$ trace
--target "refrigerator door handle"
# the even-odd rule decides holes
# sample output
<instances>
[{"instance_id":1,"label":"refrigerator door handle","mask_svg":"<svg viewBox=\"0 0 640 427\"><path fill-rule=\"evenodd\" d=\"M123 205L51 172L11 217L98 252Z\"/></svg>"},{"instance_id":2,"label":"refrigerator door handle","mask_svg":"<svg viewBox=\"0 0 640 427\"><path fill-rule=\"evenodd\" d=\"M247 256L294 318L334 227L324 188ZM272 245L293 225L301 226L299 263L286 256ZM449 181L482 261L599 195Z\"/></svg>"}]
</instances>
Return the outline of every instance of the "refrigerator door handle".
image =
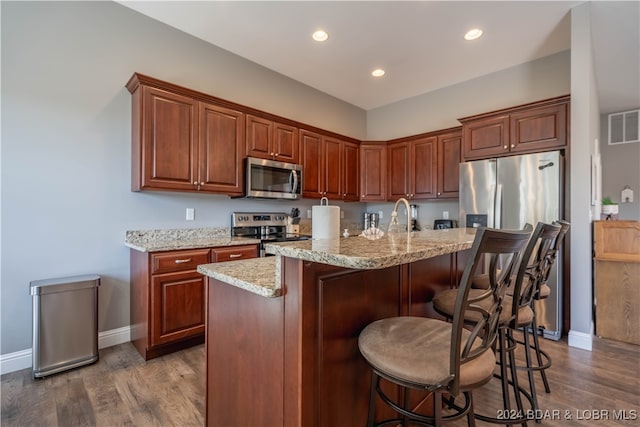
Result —
<instances>
[{"instance_id":1,"label":"refrigerator door handle","mask_svg":"<svg viewBox=\"0 0 640 427\"><path fill-rule=\"evenodd\" d=\"M502 228L501 220L502 208L502 202L503 184L497 184L496 189L496 193L494 211L494 226L497 230Z\"/></svg>"}]
</instances>

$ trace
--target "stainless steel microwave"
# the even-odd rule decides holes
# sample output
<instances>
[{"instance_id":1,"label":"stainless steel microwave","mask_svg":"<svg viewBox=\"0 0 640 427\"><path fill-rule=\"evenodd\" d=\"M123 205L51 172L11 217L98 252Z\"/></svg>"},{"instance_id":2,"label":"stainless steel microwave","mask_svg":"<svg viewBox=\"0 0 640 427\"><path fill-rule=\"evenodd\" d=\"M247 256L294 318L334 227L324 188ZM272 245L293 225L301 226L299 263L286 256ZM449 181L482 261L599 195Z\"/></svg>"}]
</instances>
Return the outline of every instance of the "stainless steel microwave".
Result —
<instances>
[{"instance_id":1,"label":"stainless steel microwave","mask_svg":"<svg viewBox=\"0 0 640 427\"><path fill-rule=\"evenodd\" d=\"M286 199L298 199L301 197L302 175L302 165L248 157L246 160L246 197Z\"/></svg>"}]
</instances>

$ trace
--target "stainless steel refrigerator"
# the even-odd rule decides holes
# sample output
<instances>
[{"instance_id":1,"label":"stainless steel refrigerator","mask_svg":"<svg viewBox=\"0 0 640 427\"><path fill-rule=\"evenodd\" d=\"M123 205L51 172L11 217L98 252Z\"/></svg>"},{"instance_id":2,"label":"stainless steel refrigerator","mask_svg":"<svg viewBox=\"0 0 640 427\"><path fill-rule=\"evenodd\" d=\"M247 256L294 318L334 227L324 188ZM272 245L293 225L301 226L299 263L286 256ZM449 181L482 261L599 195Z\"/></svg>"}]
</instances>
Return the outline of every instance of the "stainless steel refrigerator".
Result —
<instances>
[{"instance_id":1,"label":"stainless steel refrigerator","mask_svg":"<svg viewBox=\"0 0 640 427\"><path fill-rule=\"evenodd\" d=\"M563 194L562 190L563 176L563 158L558 151L460 163L460 208L459 223L461 227L474 227L483 226L506 229L522 229L527 222L534 226L540 221L549 223L562 218ZM552 290L549 298L537 302L536 310L538 323L544 330L544 337L556 340L560 339L562 328L562 264L562 256L559 254L550 275L548 284Z\"/></svg>"}]
</instances>

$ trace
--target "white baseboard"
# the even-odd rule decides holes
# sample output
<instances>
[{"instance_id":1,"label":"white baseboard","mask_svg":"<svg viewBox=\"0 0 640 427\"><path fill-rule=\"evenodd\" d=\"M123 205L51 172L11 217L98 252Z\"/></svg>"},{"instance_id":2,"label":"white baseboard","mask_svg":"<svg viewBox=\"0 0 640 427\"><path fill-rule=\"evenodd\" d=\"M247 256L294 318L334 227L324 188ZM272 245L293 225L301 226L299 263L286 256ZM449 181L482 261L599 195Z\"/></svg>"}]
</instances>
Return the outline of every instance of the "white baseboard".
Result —
<instances>
[{"instance_id":1,"label":"white baseboard","mask_svg":"<svg viewBox=\"0 0 640 427\"><path fill-rule=\"evenodd\" d=\"M593 338L592 334L588 334L583 332L579 332L570 330L568 336L568 346L578 348L590 351L592 351L592 344Z\"/></svg>"},{"instance_id":2,"label":"white baseboard","mask_svg":"<svg viewBox=\"0 0 640 427\"><path fill-rule=\"evenodd\" d=\"M11 353L0 355L0 375L32 367L32 348L27 349ZM130 326L120 328L98 333L98 345L99 349L105 348L131 341L130 334L131 330Z\"/></svg>"}]
</instances>

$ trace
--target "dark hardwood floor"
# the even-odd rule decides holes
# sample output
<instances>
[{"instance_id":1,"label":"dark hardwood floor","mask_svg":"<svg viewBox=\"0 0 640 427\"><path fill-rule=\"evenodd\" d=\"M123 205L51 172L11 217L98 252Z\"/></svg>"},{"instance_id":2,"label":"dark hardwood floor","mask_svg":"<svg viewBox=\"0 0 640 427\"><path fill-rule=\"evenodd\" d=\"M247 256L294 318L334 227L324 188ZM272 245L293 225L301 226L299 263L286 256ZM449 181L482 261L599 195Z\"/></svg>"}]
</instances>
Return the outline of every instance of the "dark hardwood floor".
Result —
<instances>
[{"instance_id":1,"label":"dark hardwood floor","mask_svg":"<svg viewBox=\"0 0 640 427\"><path fill-rule=\"evenodd\" d=\"M100 360L95 364L58 374L44 379L34 380L29 369L3 375L1 379L1 426L203 426L205 417L204 401L205 385L204 345L202 345L145 362L129 343L100 350ZM546 395L537 376L540 404L546 416L541 425L552 426L640 426L640 346L595 338L593 352L568 347L565 341L556 342L544 340L542 345L553 357L553 365L549 371L552 393ZM475 394L476 410L485 413L495 413L494 405L497 381L493 381ZM456 427L466 425L462 420L448 425ZM478 426L487 425L479 421Z\"/></svg>"}]
</instances>

